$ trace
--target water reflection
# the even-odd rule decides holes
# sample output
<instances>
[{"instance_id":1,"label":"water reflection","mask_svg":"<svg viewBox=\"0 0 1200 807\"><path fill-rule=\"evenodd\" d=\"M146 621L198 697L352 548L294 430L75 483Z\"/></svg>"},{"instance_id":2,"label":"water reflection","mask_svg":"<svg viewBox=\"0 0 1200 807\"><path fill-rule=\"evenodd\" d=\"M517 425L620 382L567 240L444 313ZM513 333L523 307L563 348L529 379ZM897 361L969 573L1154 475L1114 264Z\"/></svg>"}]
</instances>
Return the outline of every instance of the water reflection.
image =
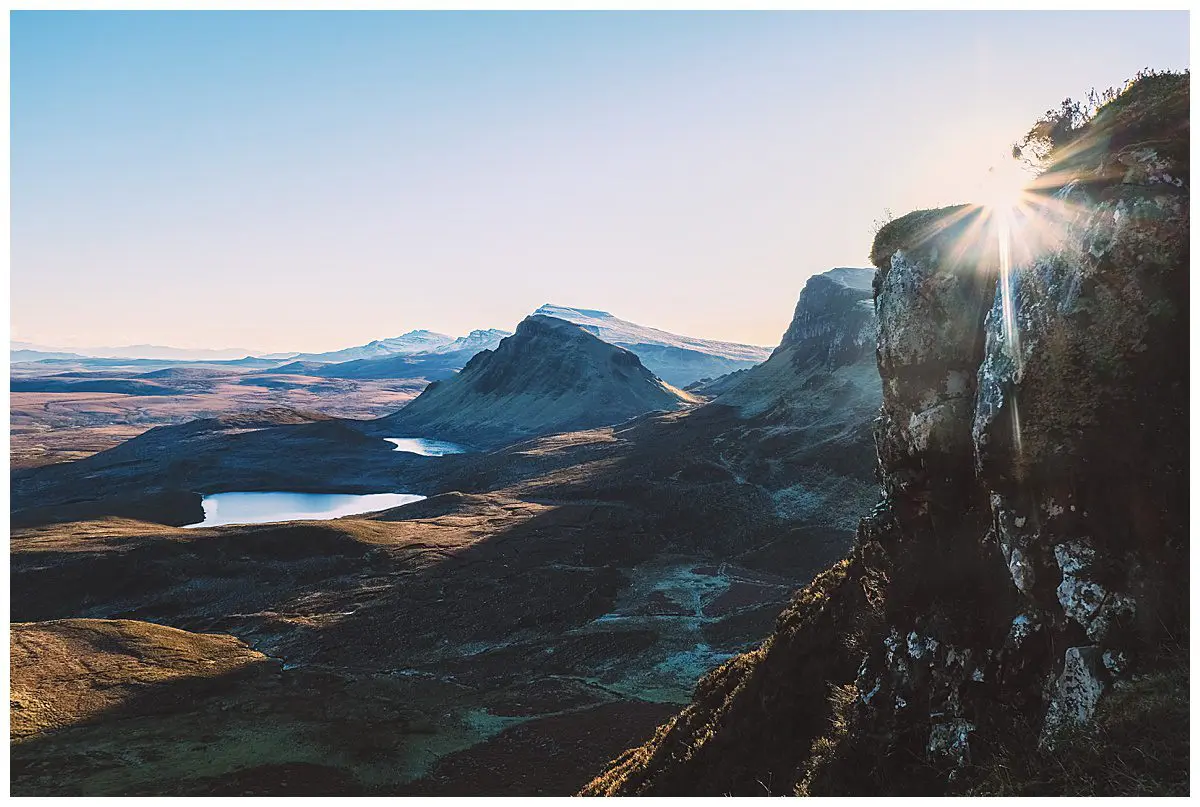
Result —
<instances>
[{"instance_id":1,"label":"water reflection","mask_svg":"<svg viewBox=\"0 0 1200 807\"><path fill-rule=\"evenodd\" d=\"M382 510L421 500L425 496L403 493L350 494L323 494L288 492L229 492L203 496L204 520L187 527L206 527L236 524L253 524L300 520L322 520Z\"/></svg>"},{"instance_id":2,"label":"water reflection","mask_svg":"<svg viewBox=\"0 0 1200 807\"><path fill-rule=\"evenodd\" d=\"M422 438L384 438L389 442L393 443L397 447L393 450L435 457L469 452L466 447L448 442Z\"/></svg>"}]
</instances>

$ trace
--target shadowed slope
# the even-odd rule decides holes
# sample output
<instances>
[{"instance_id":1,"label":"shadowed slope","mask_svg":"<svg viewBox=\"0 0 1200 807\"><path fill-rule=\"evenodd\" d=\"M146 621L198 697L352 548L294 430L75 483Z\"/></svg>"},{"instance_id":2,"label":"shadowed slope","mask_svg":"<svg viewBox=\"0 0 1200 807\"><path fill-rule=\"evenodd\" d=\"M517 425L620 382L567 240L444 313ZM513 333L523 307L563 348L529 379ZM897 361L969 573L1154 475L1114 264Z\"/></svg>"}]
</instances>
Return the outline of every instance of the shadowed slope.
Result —
<instances>
[{"instance_id":1,"label":"shadowed slope","mask_svg":"<svg viewBox=\"0 0 1200 807\"><path fill-rule=\"evenodd\" d=\"M529 437L617 423L651 411L676 409L691 401L690 396L666 384L650 373L633 353L603 342L575 325L551 317L532 316L520 323L515 334L502 341L495 351L479 352L455 378L431 385L418 398L398 412L376 423L396 435L431 436L478 445L494 445Z\"/></svg>"}]
</instances>

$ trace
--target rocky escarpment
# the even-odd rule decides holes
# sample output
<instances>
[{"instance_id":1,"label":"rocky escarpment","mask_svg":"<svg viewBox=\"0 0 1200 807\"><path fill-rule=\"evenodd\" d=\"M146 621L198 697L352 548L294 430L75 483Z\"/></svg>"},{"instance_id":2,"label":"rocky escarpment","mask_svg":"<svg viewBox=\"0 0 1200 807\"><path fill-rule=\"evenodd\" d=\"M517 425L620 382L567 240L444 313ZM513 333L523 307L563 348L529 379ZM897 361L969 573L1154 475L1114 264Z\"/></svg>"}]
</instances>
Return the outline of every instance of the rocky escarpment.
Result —
<instances>
[{"instance_id":1,"label":"rocky escarpment","mask_svg":"<svg viewBox=\"0 0 1200 807\"><path fill-rule=\"evenodd\" d=\"M762 484L771 492L777 514L836 525L851 535L860 513L878 499L878 486L872 476L874 454L870 424L876 414L882 393L874 358L876 323L869 286L875 270L838 268L809 278L799 297L793 318L779 345L766 362L709 385L703 392L713 397L711 408L729 408L736 412L738 426L722 441L723 449L741 477Z\"/></svg>"},{"instance_id":2,"label":"rocky escarpment","mask_svg":"<svg viewBox=\"0 0 1200 807\"><path fill-rule=\"evenodd\" d=\"M495 351L481 351L452 379L432 384L417 398L400 411L377 422L378 427L398 436L433 436L480 446L494 445L534 436L614 424L651 411L678 409L692 398L660 380L644 367L635 354L605 342L573 324L550 317L534 315L521 322L513 336L503 340Z\"/></svg>"},{"instance_id":3,"label":"rocky escarpment","mask_svg":"<svg viewBox=\"0 0 1200 807\"><path fill-rule=\"evenodd\" d=\"M877 328L871 295L874 269L836 268L810 278L799 301L792 321L775 353L789 350L799 357L798 362L819 362L829 366L854 363L873 352Z\"/></svg>"},{"instance_id":4,"label":"rocky escarpment","mask_svg":"<svg viewBox=\"0 0 1200 807\"><path fill-rule=\"evenodd\" d=\"M759 649L732 660L700 681L692 705L610 766L584 792L619 794L691 794L1187 793L1187 368L1189 188L1187 76L1157 75L1133 84L1078 131L1022 205L1012 212L967 206L913 214L883 228L873 250L883 404L875 426L883 502L861 523L851 557L814 581L780 617L775 631Z\"/></svg>"},{"instance_id":5,"label":"rocky escarpment","mask_svg":"<svg viewBox=\"0 0 1200 807\"><path fill-rule=\"evenodd\" d=\"M853 386L860 390L873 408L879 399L879 382L873 355L877 326L872 300L873 269L836 268L809 278L799 298L793 318L779 345L765 363L707 386L706 392L715 395L716 403L738 407L744 414L752 415L775 409L787 409L830 383Z\"/></svg>"}]
</instances>

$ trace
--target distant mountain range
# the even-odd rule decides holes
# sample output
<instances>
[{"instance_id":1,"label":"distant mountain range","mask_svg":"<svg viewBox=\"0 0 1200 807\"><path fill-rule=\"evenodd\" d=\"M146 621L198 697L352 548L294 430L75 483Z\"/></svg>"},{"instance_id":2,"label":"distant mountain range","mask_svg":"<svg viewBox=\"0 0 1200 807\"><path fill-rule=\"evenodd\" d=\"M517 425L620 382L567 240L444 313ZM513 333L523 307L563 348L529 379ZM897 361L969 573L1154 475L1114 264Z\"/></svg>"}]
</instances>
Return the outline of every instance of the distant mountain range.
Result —
<instances>
[{"instance_id":1,"label":"distant mountain range","mask_svg":"<svg viewBox=\"0 0 1200 807\"><path fill-rule=\"evenodd\" d=\"M495 349L510 332L497 329L480 329L459 338L420 328L395 337L332 351L312 353L284 352L256 356L243 349L194 349L152 345L65 349L25 342L11 342L10 362L78 363L85 367L108 366L114 363L181 362L229 364L293 375L361 379L423 378L437 380L450 377L481 351ZM532 315L550 317L576 325L601 340L634 353L650 372L677 388L752 367L768 359L771 348L683 336L619 319L606 311L545 304Z\"/></svg>"},{"instance_id":2,"label":"distant mountain range","mask_svg":"<svg viewBox=\"0 0 1200 807\"><path fill-rule=\"evenodd\" d=\"M10 362L28 362L52 360L60 360L85 358L79 354L63 352L56 352L28 349L12 349L10 352Z\"/></svg>"},{"instance_id":3,"label":"distant mountain range","mask_svg":"<svg viewBox=\"0 0 1200 807\"><path fill-rule=\"evenodd\" d=\"M456 345L462 347L472 340L482 343L482 349L487 346L487 334L497 334L496 342L509 335L507 330L474 330L467 336L454 337L436 333L431 330L411 330L406 334L385 339L378 339L359 346L323 353L297 353L289 357L297 361L319 361L330 364L367 359L389 358L393 355L412 355L418 353L435 353L457 349Z\"/></svg>"},{"instance_id":4,"label":"distant mountain range","mask_svg":"<svg viewBox=\"0 0 1200 807\"><path fill-rule=\"evenodd\" d=\"M199 348L182 348L145 344L115 347L93 347L63 348L13 340L10 344L10 361L34 361L52 358L114 358L201 361L240 359L251 355L252 351L240 348L211 349ZM259 356L266 359L285 358L295 355L290 353L278 353Z\"/></svg>"},{"instance_id":5,"label":"distant mountain range","mask_svg":"<svg viewBox=\"0 0 1200 807\"><path fill-rule=\"evenodd\" d=\"M62 348L18 341L10 342L10 361L40 361L70 359L144 359L164 361L188 361L203 362L240 360L310 362L329 364L412 355L442 355L470 351L466 358L480 350L493 347L510 332L494 329L472 331L469 335L456 338L426 330L414 330L397 337L373 341L364 345L320 353L281 352L257 355L242 348L216 349L197 349L150 345L138 345L115 347Z\"/></svg>"},{"instance_id":6,"label":"distant mountain range","mask_svg":"<svg viewBox=\"0 0 1200 807\"><path fill-rule=\"evenodd\" d=\"M438 380L453 375L480 351L494 349L509 332L496 329L474 330L466 336L454 338L427 331L414 331L397 338L372 342L367 345L324 354L309 354L275 369L280 373L335 378L370 379L419 378Z\"/></svg>"}]
</instances>

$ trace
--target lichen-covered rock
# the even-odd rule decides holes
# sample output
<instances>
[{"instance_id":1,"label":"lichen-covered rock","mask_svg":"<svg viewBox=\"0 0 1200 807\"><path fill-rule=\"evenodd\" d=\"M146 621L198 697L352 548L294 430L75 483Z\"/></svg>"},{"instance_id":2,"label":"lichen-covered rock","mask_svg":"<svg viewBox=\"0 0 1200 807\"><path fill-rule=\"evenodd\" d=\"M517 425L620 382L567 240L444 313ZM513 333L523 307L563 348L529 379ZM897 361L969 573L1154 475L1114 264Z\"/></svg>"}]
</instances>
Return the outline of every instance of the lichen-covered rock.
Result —
<instances>
[{"instance_id":1,"label":"lichen-covered rock","mask_svg":"<svg viewBox=\"0 0 1200 807\"><path fill-rule=\"evenodd\" d=\"M974 724L961 718L956 718L946 722L935 724L930 733L927 749L930 754L938 755L950 759L956 766L960 766L966 762L969 750L968 736L975 728Z\"/></svg>"},{"instance_id":2,"label":"lichen-covered rock","mask_svg":"<svg viewBox=\"0 0 1200 807\"><path fill-rule=\"evenodd\" d=\"M1120 181L1097 181L1077 173L1060 187L1047 189L1001 226L1000 213L975 222L960 209L915 215L919 228L902 220L893 225L910 234L880 233L896 250L879 258L876 304L880 319L879 362L885 398L876 427L881 477L896 521L878 539L890 556L885 651L866 661L857 680L878 688L870 702L855 701L847 734L892 755L908 736L927 736L926 755L937 751L945 778L972 757L973 737L995 744L989 733L1013 711L1053 731L1089 720L1112 679L1129 675L1137 657L1174 632L1184 616L1186 507L1184 446L1186 365L1178 348L1186 342L1189 210L1186 166L1162 157L1172 150L1149 147L1122 151ZM853 787L852 760L862 760L859 750L824 760L825 793ZM955 665L939 645L982 661L978 667ZM891 701L910 705L891 715L877 706ZM1011 237L1011 251L982 247ZM1104 156L1097 176L1114 177ZM909 653L897 650L906 635Z\"/></svg>"},{"instance_id":3,"label":"lichen-covered rock","mask_svg":"<svg viewBox=\"0 0 1200 807\"><path fill-rule=\"evenodd\" d=\"M754 783L789 781L799 794L924 795L969 790L981 766L1090 721L1109 695L1147 669L1155 652L1187 633L1187 378L1189 239L1188 76L1156 76L1138 83L1098 113L1010 221L1003 212L967 206L911 214L882 228L873 248L883 402L874 427L884 502L860 524L854 553L814 606L806 591L761 650L716 672L698 690L684 727L677 722L597 779L588 792L663 794L761 793ZM819 659L809 653L829 629L846 637L838 652ZM762 744L766 735L798 741L790 755Z\"/></svg>"},{"instance_id":4,"label":"lichen-covered rock","mask_svg":"<svg viewBox=\"0 0 1200 807\"><path fill-rule=\"evenodd\" d=\"M982 346L978 327L988 306L988 276L966 263L981 260L983 251L976 249L961 251L940 239L961 237L978 222L979 212L963 215L940 231L938 237L892 254L876 278L876 311L880 324L877 356L884 387L884 402L875 432L885 490L902 492L914 476L938 461L945 465L943 476L960 472L963 457L969 457L974 380Z\"/></svg>"},{"instance_id":5,"label":"lichen-covered rock","mask_svg":"<svg viewBox=\"0 0 1200 807\"><path fill-rule=\"evenodd\" d=\"M1094 646L1068 648L1065 654L1062 673L1058 677L1046 716L1043 732L1043 741L1052 744L1055 734L1065 727L1082 725L1091 719L1106 688L1104 669L1102 665L1100 648Z\"/></svg>"}]
</instances>

